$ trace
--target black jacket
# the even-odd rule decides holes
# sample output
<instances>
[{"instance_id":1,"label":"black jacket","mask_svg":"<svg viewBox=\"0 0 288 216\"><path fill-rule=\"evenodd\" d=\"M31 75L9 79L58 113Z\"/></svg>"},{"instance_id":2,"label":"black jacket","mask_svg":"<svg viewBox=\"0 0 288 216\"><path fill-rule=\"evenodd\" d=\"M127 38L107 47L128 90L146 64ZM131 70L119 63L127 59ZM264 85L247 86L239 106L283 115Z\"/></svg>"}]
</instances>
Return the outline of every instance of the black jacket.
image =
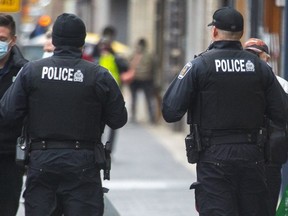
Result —
<instances>
[{"instance_id":1,"label":"black jacket","mask_svg":"<svg viewBox=\"0 0 288 216\"><path fill-rule=\"evenodd\" d=\"M264 161L264 156L263 151L256 145L251 145L250 143L257 143L254 136L261 137L256 134L264 124L264 117L267 116L276 124L282 128L286 125L287 119L288 108L286 95L269 66L255 55L243 50L240 41L218 41L211 44L207 51L201 54L193 60L185 65L182 70L169 86L163 98L162 111L164 119L168 122L174 122L179 120L188 112L188 124L198 124L202 143L207 150L200 152L199 161ZM211 143L217 143L217 137L220 137L221 145L214 145ZM236 136L240 134L241 138Z\"/></svg>"},{"instance_id":2,"label":"black jacket","mask_svg":"<svg viewBox=\"0 0 288 216\"><path fill-rule=\"evenodd\" d=\"M0 81L0 98L2 98L7 89L8 89L13 82L19 71L22 67L24 64L28 62L23 56L20 51L17 45L13 46L9 58L1 72ZM2 120L1 122L0 120L0 154L6 154L15 155L15 150L16 140L18 136L19 136L21 132L22 122L14 122L14 124L4 125Z\"/></svg>"},{"instance_id":3,"label":"black jacket","mask_svg":"<svg viewBox=\"0 0 288 216\"><path fill-rule=\"evenodd\" d=\"M201 128L212 129L257 129L261 127L264 121L265 114L278 125L285 126L287 119L287 112L288 108L286 95L269 66L255 55L243 50L240 42L236 41L217 41L212 44L209 49L187 64L180 73L173 81L164 95L163 102L162 111L164 119L168 122L174 122L180 120L188 110L192 113L188 123L195 123L199 124Z\"/></svg>"},{"instance_id":4,"label":"black jacket","mask_svg":"<svg viewBox=\"0 0 288 216\"><path fill-rule=\"evenodd\" d=\"M80 50L72 47L61 47L56 49L52 57L30 62L24 66L21 72L14 83L1 100L0 111L1 115L7 123L13 122L21 120L26 116L28 117L28 133L31 139L40 140L54 140L59 141L64 140L95 141L100 139L104 124L114 129L122 127L127 121L127 113L124 100L120 90L114 79L105 68L82 59Z\"/></svg>"}]
</instances>

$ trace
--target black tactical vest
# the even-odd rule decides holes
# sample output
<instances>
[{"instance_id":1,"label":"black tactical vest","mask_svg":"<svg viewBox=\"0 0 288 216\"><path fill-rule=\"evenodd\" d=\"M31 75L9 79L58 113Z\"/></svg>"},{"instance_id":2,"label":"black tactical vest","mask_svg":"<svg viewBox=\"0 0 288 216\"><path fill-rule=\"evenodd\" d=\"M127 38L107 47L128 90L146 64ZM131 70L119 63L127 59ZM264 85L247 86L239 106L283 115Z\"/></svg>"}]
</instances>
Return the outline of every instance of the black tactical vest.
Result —
<instances>
[{"instance_id":1,"label":"black tactical vest","mask_svg":"<svg viewBox=\"0 0 288 216\"><path fill-rule=\"evenodd\" d=\"M100 140L100 129L103 103L95 87L96 86L97 66L84 61L80 59L67 59L63 60L54 58L50 58L50 60L40 61L32 63L32 74L29 92L29 133L32 139L37 140L69 140L92 141Z\"/></svg>"},{"instance_id":2,"label":"black tactical vest","mask_svg":"<svg viewBox=\"0 0 288 216\"><path fill-rule=\"evenodd\" d=\"M262 81L261 71L259 71L259 60L257 56L241 50L211 50L200 55L199 57L204 59L206 70L198 74L198 92L196 101L196 105L192 111L192 119L198 123L202 129L258 129L262 124L266 105L263 82Z\"/></svg>"}]
</instances>

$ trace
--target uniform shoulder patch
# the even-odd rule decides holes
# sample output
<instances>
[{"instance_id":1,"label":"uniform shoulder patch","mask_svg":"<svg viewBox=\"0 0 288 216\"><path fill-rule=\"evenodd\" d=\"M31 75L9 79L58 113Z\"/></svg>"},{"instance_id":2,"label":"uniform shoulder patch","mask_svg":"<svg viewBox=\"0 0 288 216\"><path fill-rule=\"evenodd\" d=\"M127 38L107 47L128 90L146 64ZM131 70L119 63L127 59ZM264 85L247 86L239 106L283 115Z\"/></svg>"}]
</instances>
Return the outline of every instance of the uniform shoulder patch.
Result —
<instances>
[{"instance_id":1,"label":"uniform shoulder patch","mask_svg":"<svg viewBox=\"0 0 288 216\"><path fill-rule=\"evenodd\" d=\"M178 79L183 79L184 77L191 68L192 67L192 63L190 62L188 62L182 69L179 74L178 77Z\"/></svg>"}]
</instances>

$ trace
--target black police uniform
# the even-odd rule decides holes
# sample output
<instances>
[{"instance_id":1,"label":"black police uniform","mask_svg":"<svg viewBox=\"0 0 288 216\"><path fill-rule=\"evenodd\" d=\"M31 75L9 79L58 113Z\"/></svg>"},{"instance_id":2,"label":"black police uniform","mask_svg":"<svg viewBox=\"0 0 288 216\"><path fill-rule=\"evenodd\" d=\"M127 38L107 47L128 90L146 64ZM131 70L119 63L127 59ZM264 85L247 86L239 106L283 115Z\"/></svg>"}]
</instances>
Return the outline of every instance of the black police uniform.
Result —
<instances>
[{"instance_id":1,"label":"black police uniform","mask_svg":"<svg viewBox=\"0 0 288 216\"><path fill-rule=\"evenodd\" d=\"M103 215L103 195L99 168L95 162L96 157L94 151L101 143L101 135L104 123L114 129L122 127L127 121L127 113L123 97L116 82L107 70L100 66L81 59L81 50L70 46L56 47L52 57L31 62L25 65L13 84L1 101L1 117L12 122L27 116L28 120L28 133L31 140L30 160L28 166L26 188L24 195L25 199L25 211L27 215L50 215L56 208L56 202L61 203L65 215Z\"/></svg>"},{"instance_id":2,"label":"black police uniform","mask_svg":"<svg viewBox=\"0 0 288 216\"><path fill-rule=\"evenodd\" d=\"M287 104L285 94L268 65L260 60L257 56L242 50L242 44L238 41L216 41L210 45L207 51L203 53L192 61L186 64L176 79L172 82L164 96L162 111L164 119L168 122L174 122L180 120L188 110L191 114L188 120L188 124L197 124L200 132L202 147L197 165L197 179L199 183L195 191L196 203L201 216L222 215L220 216L251 215L268 215L267 204L267 186L265 181L263 143L260 139L264 137L260 133L264 120L264 113L279 126L284 127L286 122Z\"/></svg>"},{"instance_id":3,"label":"black police uniform","mask_svg":"<svg viewBox=\"0 0 288 216\"><path fill-rule=\"evenodd\" d=\"M0 168L1 172L0 177L0 183L1 187L0 192L0 209L1 215L10 216L15 216L17 212L19 203L19 198L21 193L22 183L22 179L24 172L23 168L15 164L15 147L17 138L21 132L22 122L14 122L14 124L6 125L0 120ZM13 46L8 60L5 65L0 71L0 99L9 87L13 82L18 73L21 68L27 61L20 52L19 48L15 45Z\"/></svg>"}]
</instances>

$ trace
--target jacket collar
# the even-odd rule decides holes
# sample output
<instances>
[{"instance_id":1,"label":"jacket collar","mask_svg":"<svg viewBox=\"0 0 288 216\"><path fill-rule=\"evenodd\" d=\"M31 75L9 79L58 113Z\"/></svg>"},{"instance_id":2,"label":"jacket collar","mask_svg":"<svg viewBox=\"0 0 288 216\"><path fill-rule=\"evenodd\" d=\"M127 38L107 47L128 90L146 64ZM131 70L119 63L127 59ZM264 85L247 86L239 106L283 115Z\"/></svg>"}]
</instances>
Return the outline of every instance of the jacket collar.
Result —
<instances>
[{"instance_id":1,"label":"jacket collar","mask_svg":"<svg viewBox=\"0 0 288 216\"><path fill-rule=\"evenodd\" d=\"M9 67L14 66L12 67L17 67L21 68L24 64L28 62L29 61L25 59L22 54L18 46L16 45L14 45L11 50L11 52L9 58L4 67L8 65Z\"/></svg>"},{"instance_id":2,"label":"jacket collar","mask_svg":"<svg viewBox=\"0 0 288 216\"><path fill-rule=\"evenodd\" d=\"M8 64L12 64L17 67L21 67L26 63L29 61L25 59L22 54L18 46L16 45L14 45L11 50L11 53L8 61L6 61L10 63Z\"/></svg>"},{"instance_id":3,"label":"jacket collar","mask_svg":"<svg viewBox=\"0 0 288 216\"><path fill-rule=\"evenodd\" d=\"M16 45L14 45L11 49L10 55L7 61L4 66L1 70L0 77L2 77L10 72L10 71L15 71L15 70L19 71L22 66L29 61L25 59L20 51L18 46ZM15 72L11 72L13 73Z\"/></svg>"},{"instance_id":4,"label":"jacket collar","mask_svg":"<svg viewBox=\"0 0 288 216\"><path fill-rule=\"evenodd\" d=\"M243 49L242 45L240 41L227 41L221 40L223 41L216 41L209 45L208 50L215 49L230 49L239 50L243 50Z\"/></svg>"},{"instance_id":5,"label":"jacket collar","mask_svg":"<svg viewBox=\"0 0 288 216\"><path fill-rule=\"evenodd\" d=\"M60 47L56 47L54 51L54 55L55 57L60 56L64 56L68 58L81 58L82 56L82 54L81 49L75 47L67 46L58 46Z\"/></svg>"}]
</instances>

